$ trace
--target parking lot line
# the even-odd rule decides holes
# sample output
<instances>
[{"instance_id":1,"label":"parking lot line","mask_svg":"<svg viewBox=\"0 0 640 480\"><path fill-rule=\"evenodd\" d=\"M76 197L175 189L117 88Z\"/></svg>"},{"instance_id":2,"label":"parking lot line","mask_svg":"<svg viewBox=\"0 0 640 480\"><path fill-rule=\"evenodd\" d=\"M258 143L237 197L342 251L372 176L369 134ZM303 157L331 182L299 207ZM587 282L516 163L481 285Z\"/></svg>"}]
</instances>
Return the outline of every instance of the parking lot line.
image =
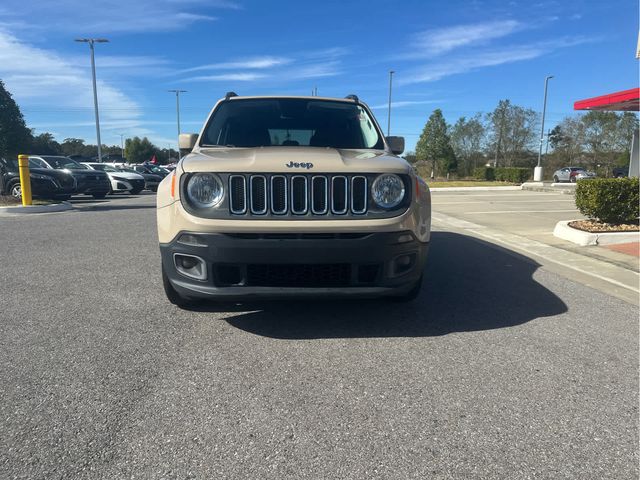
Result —
<instances>
[{"instance_id":1,"label":"parking lot line","mask_svg":"<svg viewBox=\"0 0 640 480\"><path fill-rule=\"evenodd\" d=\"M564 212L576 212L579 210L575 209L553 210L499 210L481 211L465 212L465 214L501 214L516 213L520 214L525 213L546 213L557 212L555 213Z\"/></svg>"},{"instance_id":2,"label":"parking lot line","mask_svg":"<svg viewBox=\"0 0 640 480\"><path fill-rule=\"evenodd\" d=\"M517 203L555 203L565 200L563 199L556 199L554 200L493 200L488 203L510 203L508 204ZM440 205L455 205L472 204L476 204L481 203L478 201L468 201L464 202L444 202ZM573 199L568 199L565 201L570 201L570 203L573 203Z\"/></svg>"}]
</instances>

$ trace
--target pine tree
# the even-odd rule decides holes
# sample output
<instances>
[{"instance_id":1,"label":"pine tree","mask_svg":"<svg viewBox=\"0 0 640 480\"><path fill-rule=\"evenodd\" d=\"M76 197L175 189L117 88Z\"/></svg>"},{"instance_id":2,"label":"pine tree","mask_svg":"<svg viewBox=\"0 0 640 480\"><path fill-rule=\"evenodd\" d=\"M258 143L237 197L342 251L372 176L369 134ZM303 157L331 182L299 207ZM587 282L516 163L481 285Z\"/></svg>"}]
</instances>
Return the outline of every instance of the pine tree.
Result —
<instances>
[{"instance_id":1,"label":"pine tree","mask_svg":"<svg viewBox=\"0 0 640 480\"><path fill-rule=\"evenodd\" d=\"M436 109L430 116L416 145L416 156L417 160L427 160L431 165L432 173L442 175L455 170L457 166L456 158L447 131L447 125L440 109Z\"/></svg>"},{"instance_id":2,"label":"pine tree","mask_svg":"<svg viewBox=\"0 0 640 480\"><path fill-rule=\"evenodd\" d=\"M5 88L4 84L0 79L0 156L6 157L10 157L20 153L25 153L30 147L32 136L31 131L27 128L23 117L18 106L10 94Z\"/></svg>"}]
</instances>

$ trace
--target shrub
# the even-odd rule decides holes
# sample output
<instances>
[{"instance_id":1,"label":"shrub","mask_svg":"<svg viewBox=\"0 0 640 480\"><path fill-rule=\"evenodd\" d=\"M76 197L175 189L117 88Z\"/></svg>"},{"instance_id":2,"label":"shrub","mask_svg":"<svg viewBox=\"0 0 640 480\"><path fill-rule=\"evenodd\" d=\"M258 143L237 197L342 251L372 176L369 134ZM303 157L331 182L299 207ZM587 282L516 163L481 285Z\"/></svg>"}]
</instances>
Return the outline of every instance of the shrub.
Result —
<instances>
[{"instance_id":1,"label":"shrub","mask_svg":"<svg viewBox=\"0 0 640 480\"><path fill-rule=\"evenodd\" d=\"M473 178L480 180L493 181L495 178L495 172L493 167L478 167L473 170Z\"/></svg>"},{"instance_id":2,"label":"shrub","mask_svg":"<svg viewBox=\"0 0 640 480\"><path fill-rule=\"evenodd\" d=\"M615 224L635 222L640 215L640 207L639 182L638 177L632 178L603 178L578 181L576 188L576 205L582 214L592 219L596 219L602 222Z\"/></svg>"},{"instance_id":3,"label":"shrub","mask_svg":"<svg viewBox=\"0 0 640 480\"><path fill-rule=\"evenodd\" d=\"M512 167L501 167L495 169L495 180L516 183L522 183L528 180L531 176L532 171L528 168Z\"/></svg>"}]
</instances>

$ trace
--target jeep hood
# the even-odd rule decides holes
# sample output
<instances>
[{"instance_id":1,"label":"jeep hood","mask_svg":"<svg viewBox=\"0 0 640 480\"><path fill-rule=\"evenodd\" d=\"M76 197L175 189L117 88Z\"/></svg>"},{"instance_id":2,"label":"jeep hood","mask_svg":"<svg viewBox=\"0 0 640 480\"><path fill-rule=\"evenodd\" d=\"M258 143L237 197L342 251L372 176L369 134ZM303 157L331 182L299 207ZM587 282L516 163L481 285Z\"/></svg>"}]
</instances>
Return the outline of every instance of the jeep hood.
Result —
<instances>
[{"instance_id":1,"label":"jeep hood","mask_svg":"<svg viewBox=\"0 0 640 480\"><path fill-rule=\"evenodd\" d=\"M181 162L184 172L201 172L205 171L231 173L380 173L384 172L397 173L410 173L411 166L403 159L378 150L348 150L319 147L258 147L256 148L221 148L209 149L205 148L187 155Z\"/></svg>"}]
</instances>

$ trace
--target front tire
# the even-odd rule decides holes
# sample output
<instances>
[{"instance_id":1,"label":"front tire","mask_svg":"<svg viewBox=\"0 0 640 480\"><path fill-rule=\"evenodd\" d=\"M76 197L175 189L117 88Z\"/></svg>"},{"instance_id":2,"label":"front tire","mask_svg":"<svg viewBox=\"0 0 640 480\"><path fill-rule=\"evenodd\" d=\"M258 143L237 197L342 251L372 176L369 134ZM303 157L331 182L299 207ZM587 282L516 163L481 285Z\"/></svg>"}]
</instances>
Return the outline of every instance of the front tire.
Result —
<instances>
[{"instance_id":1,"label":"front tire","mask_svg":"<svg viewBox=\"0 0 640 480\"><path fill-rule=\"evenodd\" d=\"M559 178L556 176L553 177L554 183L559 183Z\"/></svg>"},{"instance_id":2,"label":"front tire","mask_svg":"<svg viewBox=\"0 0 640 480\"><path fill-rule=\"evenodd\" d=\"M156 191L157 193L158 188L157 184L156 186L150 187L149 190L155 193Z\"/></svg>"},{"instance_id":3,"label":"front tire","mask_svg":"<svg viewBox=\"0 0 640 480\"><path fill-rule=\"evenodd\" d=\"M130 192L131 195L138 195L142 190L142 188L135 188L137 189L132 189Z\"/></svg>"},{"instance_id":4,"label":"front tire","mask_svg":"<svg viewBox=\"0 0 640 480\"><path fill-rule=\"evenodd\" d=\"M20 182L15 182L10 185L8 190L9 190L10 195L15 199L20 200L22 199L22 195L21 186Z\"/></svg>"},{"instance_id":5,"label":"front tire","mask_svg":"<svg viewBox=\"0 0 640 480\"><path fill-rule=\"evenodd\" d=\"M187 308L192 306L196 303L193 299L180 295L171 284L165 270L163 265L162 268L162 278L164 291L166 296L170 303L179 307L180 308Z\"/></svg>"}]
</instances>

